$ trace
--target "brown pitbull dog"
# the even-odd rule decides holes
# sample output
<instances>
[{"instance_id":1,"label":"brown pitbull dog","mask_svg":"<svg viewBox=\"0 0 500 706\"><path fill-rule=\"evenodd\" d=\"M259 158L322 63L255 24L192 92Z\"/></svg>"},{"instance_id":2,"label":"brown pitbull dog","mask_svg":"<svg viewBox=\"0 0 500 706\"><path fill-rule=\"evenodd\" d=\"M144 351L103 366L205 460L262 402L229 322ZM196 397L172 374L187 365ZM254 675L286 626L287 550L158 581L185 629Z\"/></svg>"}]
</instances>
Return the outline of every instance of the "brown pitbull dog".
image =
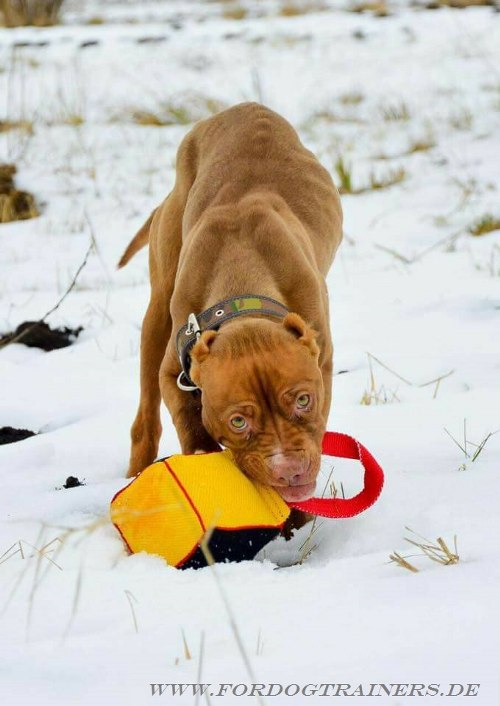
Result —
<instances>
[{"instance_id":1,"label":"brown pitbull dog","mask_svg":"<svg viewBox=\"0 0 500 706\"><path fill-rule=\"evenodd\" d=\"M179 146L174 190L154 212L129 245L118 265L122 268L137 251L149 242L151 297L142 328L141 346L140 403L131 431L132 446L128 477L135 475L156 458L161 433L160 414L161 398L169 409L184 454L229 448L243 473L277 489L286 501L299 501L312 496L320 464L321 441L326 427L331 398L333 348L330 334L328 296L325 278L342 238L342 213L338 193L330 176L311 152L305 149L289 122L260 104L248 103L233 107L195 125Z\"/></svg>"}]
</instances>

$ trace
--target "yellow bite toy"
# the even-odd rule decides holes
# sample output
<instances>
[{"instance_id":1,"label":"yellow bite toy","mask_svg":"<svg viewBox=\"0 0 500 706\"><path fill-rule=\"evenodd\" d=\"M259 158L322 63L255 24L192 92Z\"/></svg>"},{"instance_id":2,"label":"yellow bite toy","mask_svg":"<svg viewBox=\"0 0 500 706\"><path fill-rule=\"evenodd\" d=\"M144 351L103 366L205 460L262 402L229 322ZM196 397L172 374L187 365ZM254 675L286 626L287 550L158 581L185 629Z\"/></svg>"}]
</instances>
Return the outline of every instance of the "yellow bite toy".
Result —
<instances>
[{"instance_id":1,"label":"yellow bite toy","mask_svg":"<svg viewBox=\"0 0 500 706\"><path fill-rule=\"evenodd\" d=\"M359 459L365 468L364 489L351 499L327 498L315 498L297 503L286 503L275 489L250 480L235 464L230 451L190 455L177 454L153 463L115 495L111 503L111 518L132 553L143 551L164 557L169 564L181 568L200 568L208 563L201 546L202 539L208 536L207 545L214 561L240 561L253 558L268 542L278 535L293 508L325 517L351 517L365 510L376 501L383 485L382 469L368 451L353 438L343 434L326 432L323 442L323 454Z\"/></svg>"}]
</instances>

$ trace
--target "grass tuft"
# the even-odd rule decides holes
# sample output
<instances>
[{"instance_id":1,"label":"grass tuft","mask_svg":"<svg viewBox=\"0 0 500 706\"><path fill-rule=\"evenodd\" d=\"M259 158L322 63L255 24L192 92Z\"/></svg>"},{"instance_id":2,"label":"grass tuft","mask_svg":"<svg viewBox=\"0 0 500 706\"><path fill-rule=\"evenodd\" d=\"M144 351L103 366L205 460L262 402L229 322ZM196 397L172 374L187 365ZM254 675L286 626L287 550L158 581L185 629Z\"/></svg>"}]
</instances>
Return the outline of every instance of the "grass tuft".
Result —
<instances>
[{"instance_id":1,"label":"grass tuft","mask_svg":"<svg viewBox=\"0 0 500 706\"><path fill-rule=\"evenodd\" d=\"M455 112L450 116L449 121L450 124L454 129L463 131L470 130L473 124L473 114L468 108L464 108L460 110Z\"/></svg>"},{"instance_id":2,"label":"grass tuft","mask_svg":"<svg viewBox=\"0 0 500 706\"><path fill-rule=\"evenodd\" d=\"M279 14L284 17L294 17L325 10L326 8L325 4L318 2L311 2L299 4L291 2L284 2L279 9Z\"/></svg>"},{"instance_id":3,"label":"grass tuft","mask_svg":"<svg viewBox=\"0 0 500 706\"><path fill-rule=\"evenodd\" d=\"M381 107L381 112L382 116L385 121L408 121L411 116L408 106L404 101L399 103Z\"/></svg>"},{"instance_id":4,"label":"grass tuft","mask_svg":"<svg viewBox=\"0 0 500 706\"><path fill-rule=\"evenodd\" d=\"M264 644L265 644L262 638L261 630L260 627L258 633L257 637L256 652L256 656L261 656L263 653Z\"/></svg>"},{"instance_id":5,"label":"grass tuft","mask_svg":"<svg viewBox=\"0 0 500 706\"><path fill-rule=\"evenodd\" d=\"M64 0L0 0L0 15L6 27L31 26L52 26L59 22L61 6Z\"/></svg>"},{"instance_id":6,"label":"grass tuft","mask_svg":"<svg viewBox=\"0 0 500 706\"><path fill-rule=\"evenodd\" d=\"M372 12L375 16L380 17L385 17L390 14L388 10L386 0L365 0L355 3L351 8L350 6L349 11L356 13Z\"/></svg>"},{"instance_id":7,"label":"grass tuft","mask_svg":"<svg viewBox=\"0 0 500 706\"><path fill-rule=\"evenodd\" d=\"M154 111L138 109L131 110L129 114L134 122L139 125L161 127L175 125L188 125L212 115L222 110L227 106L220 101L213 98L201 95L195 95L188 98L186 102L182 104L175 102L162 102L158 104L158 109ZM120 122L122 117L118 115L113 118L113 122Z\"/></svg>"},{"instance_id":8,"label":"grass tuft","mask_svg":"<svg viewBox=\"0 0 500 706\"><path fill-rule=\"evenodd\" d=\"M402 568L404 568L414 573L418 573L419 569L406 560L407 559L398 553L399 552L394 551L389 557L391 562L395 563Z\"/></svg>"},{"instance_id":9,"label":"grass tuft","mask_svg":"<svg viewBox=\"0 0 500 706\"><path fill-rule=\"evenodd\" d=\"M450 433L448 429L444 428L446 433L460 450L463 452L465 460L459 467L458 470L463 471L467 470L467 462L474 463L482 452L490 438L499 431L490 432L478 443L472 442L467 436L467 420L463 419L463 441L461 442ZM470 449L472 445L473 450Z\"/></svg>"},{"instance_id":10,"label":"grass tuft","mask_svg":"<svg viewBox=\"0 0 500 706\"><path fill-rule=\"evenodd\" d=\"M406 179L407 175L406 171L403 167L388 171L384 176L378 177L373 173L370 176L369 187L364 189L365 191L370 190L379 190L389 188L389 187L402 182Z\"/></svg>"},{"instance_id":11,"label":"grass tuft","mask_svg":"<svg viewBox=\"0 0 500 706\"><path fill-rule=\"evenodd\" d=\"M365 97L362 93L355 91L349 92L341 95L339 99L340 103L344 105L358 105L363 101Z\"/></svg>"},{"instance_id":12,"label":"grass tuft","mask_svg":"<svg viewBox=\"0 0 500 706\"><path fill-rule=\"evenodd\" d=\"M348 194L353 193L352 176L352 168L350 164L346 162L340 154L335 163L335 171L337 175L339 182L339 192Z\"/></svg>"},{"instance_id":13,"label":"grass tuft","mask_svg":"<svg viewBox=\"0 0 500 706\"><path fill-rule=\"evenodd\" d=\"M334 165L335 172L338 178L338 186L340 194L358 194L385 189L402 182L406 179L407 175L405 168L391 169L381 176L377 176L374 172L370 173L369 179L367 184L363 186L355 188L353 185L353 172L351 164L346 161L340 154Z\"/></svg>"},{"instance_id":14,"label":"grass tuft","mask_svg":"<svg viewBox=\"0 0 500 706\"><path fill-rule=\"evenodd\" d=\"M378 387L375 380L375 376L373 371L372 356L368 354L370 377L370 383L369 388L365 390L360 401L361 405L367 406L391 403L395 401L400 401L395 391L389 392L384 385Z\"/></svg>"},{"instance_id":15,"label":"grass tuft","mask_svg":"<svg viewBox=\"0 0 500 706\"><path fill-rule=\"evenodd\" d=\"M170 123L156 113L148 111L135 111L132 115L132 119L136 124L146 126L164 126L172 123Z\"/></svg>"},{"instance_id":16,"label":"grass tuft","mask_svg":"<svg viewBox=\"0 0 500 706\"><path fill-rule=\"evenodd\" d=\"M369 390L365 391L360 404L384 403L391 402L395 400L399 401L395 393L392 393L392 399L387 399L386 391L384 387L377 389L374 376L372 362L375 362L406 385L412 387L422 388L434 385L433 399L435 399L442 381L454 373L453 369L433 379L422 383L415 383L404 377L384 363L378 358L371 353L367 353L370 373L370 385ZM387 248L379 247L386 250L398 258L405 260L403 257Z\"/></svg>"},{"instance_id":17,"label":"grass tuft","mask_svg":"<svg viewBox=\"0 0 500 706\"><path fill-rule=\"evenodd\" d=\"M427 151L434 148L436 146L436 142L431 138L427 138L417 139L411 142L406 153L407 154L413 154L419 152Z\"/></svg>"},{"instance_id":18,"label":"grass tuft","mask_svg":"<svg viewBox=\"0 0 500 706\"><path fill-rule=\"evenodd\" d=\"M438 9L444 7L449 7L457 9L464 9L468 7L487 6L495 6L495 0L430 0L423 6L427 9Z\"/></svg>"},{"instance_id":19,"label":"grass tuft","mask_svg":"<svg viewBox=\"0 0 500 706\"><path fill-rule=\"evenodd\" d=\"M18 190L15 186L14 180L14 176L17 170L14 164L0 164L0 223L5 223L33 218L38 216L39 212L34 198L30 193Z\"/></svg>"},{"instance_id":20,"label":"grass tuft","mask_svg":"<svg viewBox=\"0 0 500 706\"><path fill-rule=\"evenodd\" d=\"M225 8L223 12L223 18L230 20L241 20L245 19L248 13L246 9L242 6L236 5L236 6Z\"/></svg>"},{"instance_id":21,"label":"grass tuft","mask_svg":"<svg viewBox=\"0 0 500 706\"><path fill-rule=\"evenodd\" d=\"M413 534L415 538L404 537L405 541L420 550L417 555L403 556L397 552L393 552L389 557L391 563L395 563L402 568L409 570L413 573L417 573L419 570L415 565L408 562L408 558L424 556L430 560L445 566L457 564L460 559L457 547L457 538L455 534L452 551L443 538L439 537L433 542L418 534L408 527L404 528Z\"/></svg>"},{"instance_id":22,"label":"grass tuft","mask_svg":"<svg viewBox=\"0 0 500 706\"><path fill-rule=\"evenodd\" d=\"M138 623L136 614L134 606L134 602L136 605L138 602L137 598L133 595L131 591L125 589L124 592L130 608L132 616L135 632L138 633L139 631Z\"/></svg>"},{"instance_id":23,"label":"grass tuft","mask_svg":"<svg viewBox=\"0 0 500 706\"><path fill-rule=\"evenodd\" d=\"M496 217L491 214L485 214L469 226L468 231L472 235L478 237L494 231L500 230L500 218Z\"/></svg>"},{"instance_id":24,"label":"grass tuft","mask_svg":"<svg viewBox=\"0 0 500 706\"><path fill-rule=\"evenodd\" d=\"M20 130L28 134L33 135L33 122L26 120L6 120L4 121L0 120L0 133L15 130Z\"/></svg>"},{"instance_id":25,"label":"grass tuft","mask_svg":"<svg viewBox=\"0 0 500 706\"><path fill-rule=\"evenodd\" d=\"M182 640L183 644L184 656L187 661L189 661L192 659L192 655L188 645L184 631L184 630L181 631L182 635Z\"/></svg>"},{"instance_id":26,"label":"grass tuft","mask_svg":"<svg viewBox=\"0 0 500 706\"><path fill-rule=\"evenodd\" d=\"M81 114L77 113L69 112L63 118L62 123L70 126L77 127L81 125L85 122L85 118Z\"/></svg>"}]
</instances>

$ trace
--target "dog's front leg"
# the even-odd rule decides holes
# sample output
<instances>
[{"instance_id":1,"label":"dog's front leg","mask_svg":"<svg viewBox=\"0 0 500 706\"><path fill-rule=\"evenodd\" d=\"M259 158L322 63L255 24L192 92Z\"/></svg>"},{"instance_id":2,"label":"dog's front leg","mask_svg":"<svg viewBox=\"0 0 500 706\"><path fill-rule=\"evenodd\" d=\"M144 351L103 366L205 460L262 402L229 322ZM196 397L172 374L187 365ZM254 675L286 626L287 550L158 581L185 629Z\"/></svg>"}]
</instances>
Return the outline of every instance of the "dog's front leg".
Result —
<instances>
[{"instance_id":1,"label":"dog's front leg","mask_svg":"<svg viewBox=\"0 0 500 706\"><path fill-rule=\"evenodd\" d=\"M179 389L177 385L177 377L179 373L178 362L167 353L160 369L160 389L163 400L170 412L181 445L182 453L189 454L199 451L207 452L220 451L220 447L208 433L203 425L201 412L202 408L201 401L201 395L200 391L188 392Z\"/></svg>"}]
</instances>

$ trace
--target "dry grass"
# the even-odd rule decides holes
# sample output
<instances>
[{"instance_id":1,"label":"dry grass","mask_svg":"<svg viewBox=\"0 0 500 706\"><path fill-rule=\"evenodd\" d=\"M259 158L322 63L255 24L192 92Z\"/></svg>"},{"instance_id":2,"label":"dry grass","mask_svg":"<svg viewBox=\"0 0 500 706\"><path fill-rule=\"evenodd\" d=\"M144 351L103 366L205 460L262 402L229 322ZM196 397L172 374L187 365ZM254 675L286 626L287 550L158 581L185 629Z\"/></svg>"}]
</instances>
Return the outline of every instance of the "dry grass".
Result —
<instances>
[{"instance_id":1,"label":"dry grass","mask_svg":"<svg viewBox=\"0 0 500 706\"><path fill-rule=\"evenodd\" d=\"M77 113L69 112L61 119L61 124L65 124L70 126L77 127L81 125L85 122L85 118L81 114Z\"/></svg>"},{"instance_id":2,"label":"dry grass","mask_svg":"<svg viewBox=\"0 0 500 706\"><path fill-rule=\"evenodd\" d=\"M279 15L286 17L294 17L316 12L320 12L326 10L326 5L320 2L310 2L298 4L291 2L286 2L282 4L279 10Z\"/></svg>"},{"instance_id":3,"label":"dry grass","mask_svg":"<svg viewBox=\"0 0 500 706\"><path fill-rule=\"evenodd\" d=\"M0 133L15 130L20 130L31 135L33 134L33 122L26 120L6 120L4 121L0 120Z\"/></svg>"},{"instance_id":4,"label":"dry grass","mask_svg":"<svg viewBox=\"0 0 500 706\"><path fill-rule=\"evenodd\" d=\"M86 23L88 25L93 25L97 26L100 25L105 24L106 21L104 17L95 15L89 18Z\"/></svg>"},{"instance_id":5,"label":"dry grass","mask_svg":"<svg viewBox=\"0 0 500 706\"><path fill-rule=\"evenodd\" d=\"M370 177L369 187L365 187L364 191L385 189L402 182L406 179L407 174L405 169L401 167L402 168L393 169L389 170L384 176L376 176L373 172Z\"/></svg>"},{"instance_id":6,"label":"dry grass","mask_svg":"<svg viewBox=\"0 0 500 706\"><path fill-rule=\"evenodd\" d=\"M438 9L442 7L449 7L457 9L463 9L468 7L483 6L495 6L495 0L432 0L425 4L426 9Z\"/></svg>"},{"instance_id":7,"label":"dry grass","mask_svg":"<svg viewBox=\"0 0 500 706\"><path fill-rule=\"evenodd\" d=\"M463 131L471 130L473 123L473 115L471 111L467 108L463 108L460 110L456 111L450 116L449 121L450 125L455 129Z\"/></svg>"},{"instance_id":8,"label":"dry grass","mask_svg":"<svg viewBox=\"0 0 500 706\"><path fill-rule=\"evenodd\" d=\"M344 160L344 158L340 155L337 159L334 166L339 182L339 192L345 194L350 194L354 193L352 182L352 166Z\"/></svg>"},{"instance_id":9,"label":"dry grass","mask_svg":"<svg viewBox=\"0 0 500 706\"><path fill-rule=\"evenodd\" d=\"M309 532L306 538L299 548L299 555L297 559L288 566L302 565L308 560L315 550L319 548L319 543L313 542L313 539L323 523L319 521L318 516L314 516L310 524ZM325 497L325 494L328 488L330 492L330 497L336 498L338 494L338 490L332 477L334 466L332 466L320 497ZM345 498L343 486L341 485L342 498L343 496ZM279 568L285 568L286 565L280 565Z\"/></svg>"},{"instance_id":10,"label":"dry grass","mask_svg":"<svg viewBox=\"0 0 500 706\"><path fill-rule=\"evenodd\" d=\"M223 12L223 18L230 20L242 20L246 18L248 12L245 7L238 5L233 6L225 8Z\"/></svg>"},{"instance_id":11,"label":"dry grass","mask_svg":"<svg viewBox=\"0 0 500 706\"><path fill-rule=\"evenodd\" d=\"M50 26L59 23L60 10L64 0L0 0L0 18L3 19L3 24L8 27L26 26L30 25L39 26Z\"/></svg>"},{"instance_id":12,"label":"dry grass","mask_svg":"<svg viewBox=\"0 0 500 706\"><path fill-rule=\"evenodd\" d=\"M391 562L395 563L402 568L404 568L414 573L418 573L419 570L413 565L406 560L402 555L395 551L389 556Z\"/></svg>"},{"instance_id":13,"label":"dry grass","mask_svg":"<svg viewBox=\"0 0 500 706\"><path fill-rule=\"evenodd\" d=\"M236 620L235 615L223 585L209 545L211 537L213 533L214 527L209 527L200 541L200 547L208 566L211 570L214 579L227 616L228 622L232 632L239 652L250 680L255 683L255 677L248 653L243 642L239 628ZM263 701L260 695L257 693L257 702L263 706Z\"/></svg>"},{"instance_id":14,"label":"dry grass","mask_svg":"<svg viewBox=\"0 0 500 706\"><path fill-rule=\"evenodd\" d=\"M192 655L187 642L185 635L184 630L181 631L183 644L184 658L188 661L192 660Z\"/></svg>"},{"instance_id":15,"label":"dry grass","mask_svg":"<svg viewBox=\"0 0 500 706\"><path fill-rule=\"evenodd\" d=\"M425 557L430 560L445 566L456 564L460 561L457 546L457 538L455 534L452 552L443 538L439 537L433 542L418 534L406 526L405 529L412 533L416 539L405 537L405 541L420 550L418 554L404 556L394 551L389 557L391 563L395 563L402 568L409 570L413 573L417 573L419 570L416 566L408 561L409 558L418 557Z\"/></svg>"},{"instance_id":16,"label":"dry grass","mask_svg":"<svg viewBox=\"0 0 500 706\"><path fill-rule=\"evenodd\" d=\"M152 126L159 127L177 125L188 125L200 120L211 116L224 109L226 105L216 99L201 95L196 95L189 98L182 104L174 102L160 102L157 110L152 110L132 109L129 114L134 123L144 126ZM121 122L122 119L120 115L115 115L111 122Z\"/></svg>"},{"instance_id":17,"label":"dry grass","mask_svg":"<svg viewBox=\"0 0 500 706\"><path fill-rule=\"evenodd\" d=\"M409 108L405 102L401 102L399 103L386 106L382 106L380 110L382 116L385 121L408 121L411 116Z\"/></svg>"},{"instance_id":18,"label":"dry grass","mask_svg":"<svg viewBox=\"0 0 500 706\"><path fill-rule=\"evenodd\" d=\"M472 235L478 237L494 231L500 230L500 218L496 217L491 214L485 214L469 226L468 231Z\"/></svg>"},{"instance_id":19,"label":"dry grass","mask_svg":"<svg viewBox=\"0 0 500 706\"><path fill-rule=\"evenodd\" d=\"M0 611L0 618L5 614L25 577L32 566L30 559L36 558L32 587L31 587L28 604L26 630L26 638L28 638L35 594L40 584L47 572L47 568L55 567L62 572L62 567L56 560L63 544L63 540L57 536L47 543L43 541L45 527L42 527L34 544L21 539L16 542L0 556L0 565L17 556L25 562L25 567L18 575ZM42 566L44 558L48 563L43 573ZM54 552L54 556L48 556Z\"/></svg>"},{"instance_id":20,"label":"dry grass","mask_svg":"<svg viewBox=\"0 0 500 706\"><path fill-rule=\"evenodd\" d=\"M340 96L339 100L341 104L346 105L358 105L364 100L365 96L359 92L354 91L350 92L344 94Z\"/></svg>"},{"instance_id":21,"label":"dry grass","mask_svg":"<svg viewBox=\"0 0 500 706\"><path fill-rule=\"evenodd\" d=\"M155 126L159 127L171 124L173 123L167 121L167 120L156 113L148 111L142 111L134 111L132 115L132 119L136 124L146 126Z\"/></svg>"},{"instance_id":22,"label":"dry grass","mask_svg":"<svg viewBox=\"0 0 500 706\"><path fill-rule=\"evenodd\" d=\"M412 154L425 151L432 149L436 146L436 143L432 137L417 139L412 141L409 146L406 154Z\"/></svg>"},{"instance_id":23,"label":"dry grass","mask_svg":"<svg viewBox=\"0 0 500 706\"><path fill-rule=\"evenodd\" d=\"M360 401L361 405L367 406L391 403L396 401L399 402L400 400L395 391L390 391L383 385L376 387L374 379L369 388L364 392Z\"/></svg>"},{"instance_id":24,"label":"dry grass","mask_svg":"<svg viewBox=\"0 0 500 706\"><path fill-rule=\"evenodd\" d=\"M463 438L462 443L447 430L449 429L443 428L446 433L456 445L464 454L464 462L459 466L458 470L463 471L467 470L468 463L474 463L482 452L490 438L499 431L489 432L479 443L473 442L467 437L467 420L463 419Z\"/></svg>"},{"instance_id":25,"label":"dry grass","mask_svg":"<svg viewBox=\"0 0 500 706\"><path fill-rule=\"evenodd\" d=\"M329 123L363 124L367 121L355 115L343 114L337 113L330 109L324 109L313 113L307 122L310 125L314 125L318 121L324 121Z\"/></svg>"},{"instance_id":26,"label":"dry grass","mask_svg":"<svg viewBox=\"0 0 500 706\"><path fill-rule=\"evenodd\" d=\"M373 155L373 160L383 160L383 161L395 159L395 158L408 156L417 153L427 151L435 147L436 143L433 137L430 136L426 138L418 138L409 142L407 149L403 152L397 155L384 153L384 152L377 153Z\"/></svg>"},{"instance_id":27,"label":"dry grass","mask_svg":"<svg viewBox=\"0 0 500 706\"><path fill-rule=\"evenodd\" d=\"M30 193L16 189L14 181L14 176L16 172L16 167L12 164L0 164L0 223L5 223L33 218L38 216L39 212L34 198Z\"/></svg>"},{"instance_id":28,"label":"dry grass","mask_svg":"<svg viewBox=\"0 0 500 706\"><path fill-rule=\"evenodd\" d=\"M124 592L130 608L132 616L135 632L138 633L139 631L138 623L134 605L138 603L137 598L133 595L131 591L125 589Z\"/></svg>"},{"instance_id":29,"label":"dry grass","mask_svg":"<svg viewBox=\"0 0 500 706\"><path fill-rule=\"evenodd\" d=\"M380 17L385 17L390 14L388 10L386 0L366 0L361 2L356 3L349 8L350 11L356 13L372 12L375 16Z\"/></svg>"},{"instance_id":30,"label":"dry grass","mask_svg":"<svg viewBox=\"0 0 500 706\"><path fill-rule=\"evenodd\" d=\"M256 652L256 656L260 656L263 654L264 644L265 644L262 638L261 631L261 629L259 629L257 637Z\"/></svg>"},{"instance_id":31,"label":"dry grass","mask_svg":"<svg viewBox=\"0 0 500 706\"><path fill-rule=\"evenodd\" d=\"M13 189L9 194L0 194L0 223L4 223L23 220L27 220L39 216L39 212L36 206L35 201L33 196L27 192L17 190Z\"/></svg>"},{"instance_id":32,"label":"dry grass","mask_svg":"<svg viewBox=\"0 0 500 706\"><path fill-rule=\"evenodd\" d=\"M400 401L395 392L388 393L385 386L377 387L373 370L373 362L377 364L406 385L410 387L424 388L425 387L434 386L433 399L437 397L438 391L442 381L452 375L454 371L454 369L433 379L422 383L415 383L404 377L384 363L378 358L371 353L367 353L370 373L370 386L364 393L361 400L361 404L369 405L372 404L384 404L388 402Z\"/></svg>"},{"instance_id":33,"label":"dry grass","mask_svg":"<svg viewBox=\"0 0 500 706\"><path fill-rule=\"evenodd\" d=\"M385 174L378 175L374 172L370 172L368 183L363 186L354 188L353 183L353 172L351 164L346 161L342 156L339 156L335 162L334 167L338 180L338 186L340 194L349 194L353 195L365 193L371 191L382 190L403 182L407 176L406 170L402 167L388 170Z\"/></svg>"},{"instance_id":34,"label":"dry grass","mask_svg":"<svg viewBox=\"0 0 500 706\"><path fill-rule=\"evenodd\" d=\"M388 391L384 385L378 386L376 383L372 362L372 356L368 354L370 377L370 383L368 389L365 390L360 401L361 405L367 406L391 403L396 401L400 401L395 391Z\"/></svg>"},{"instance_id":35,"label":"dry grass","mask_svg":"<svg viewBox=\"0 0 500 706\"><path fill-rule=\"evenodd\" d=\"M62 541L57 537L39 549L35 546L25 540L20 539L16 542L0 556L0 565L11 559L18 554L22 560L32 558L37 555L48 560L50 562L57 568L62 571L62 567L48 555L56 549L55 543ZM34 551L36 553L28 553L27 548Z\"/></svg>"},{"instance_id":36,"label":"dry grass","mask_svg":"<svg viewBox=\"0 0 500 706\"><path fill-rule=\"evenodd\" d=\"M287 4L282 5L279 11L279 14L284 17L292 17L299 16L308 11L303 8L289 3L285 3Z\"/></svg>"}]
</instances>

